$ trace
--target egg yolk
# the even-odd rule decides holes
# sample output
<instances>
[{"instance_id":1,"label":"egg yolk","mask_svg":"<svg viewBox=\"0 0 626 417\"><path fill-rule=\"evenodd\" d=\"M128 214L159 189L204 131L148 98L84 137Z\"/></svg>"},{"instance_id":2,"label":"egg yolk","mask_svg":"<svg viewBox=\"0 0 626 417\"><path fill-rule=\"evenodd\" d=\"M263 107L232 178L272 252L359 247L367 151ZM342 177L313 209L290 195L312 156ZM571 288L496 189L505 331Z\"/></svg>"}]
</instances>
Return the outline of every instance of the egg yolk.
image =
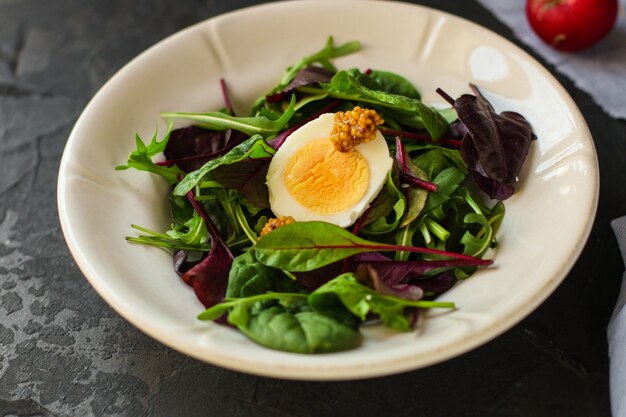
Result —
<instances>
[{"instance_id":1,"label":"egg yolk","mask_svg":"<svg viewBox=\"0 0 626 417\"><path fill-rule=\"evenodd\" d=\"M313 141L300 148L289 160L284 171L284 182L288 191L301 204L312 211L324 214L328 214L340 212L353 206L364 196L368 188L370 172L367 160L358 151L342 152L337 151L331 141L326 138Z\"/></svg>"}]
</instances>

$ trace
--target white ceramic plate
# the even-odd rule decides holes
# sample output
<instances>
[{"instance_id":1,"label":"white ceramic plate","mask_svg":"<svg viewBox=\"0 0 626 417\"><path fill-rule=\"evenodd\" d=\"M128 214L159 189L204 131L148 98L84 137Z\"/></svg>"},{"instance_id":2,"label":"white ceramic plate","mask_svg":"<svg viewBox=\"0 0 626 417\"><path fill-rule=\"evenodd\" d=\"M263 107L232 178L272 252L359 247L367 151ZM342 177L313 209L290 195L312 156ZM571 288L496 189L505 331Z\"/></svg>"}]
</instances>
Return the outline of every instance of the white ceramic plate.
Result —
<instances>
[{"instance_id":1,"label":"white ceramic plate","mask_svg":"<svg viewBox=\"0 0 626 417\"><path fill-rule=\"evenodd\" d=\"M598 167L592 139L581 114L564 89L534 59L503 38L468 21L431 9L393 2L333 1L272 3L222 15L179 32L146 51L117 73L93 98L74 127L64 153L59 174L58 199L61 222L68 245L81 270L100 295L122 316L158 341L198 359L232 369L269 376L302 379L346 379L391 374L436 363L475 348L508 329L536 308L562 281L581 252L594 219L598 193ZM454 97L468 90L469 81L478 85L499 110L515 110L527 116L539 138L533 145L522 174L519 191L506 202L507 211L493 265L444 295L459 306L455 312L431 314L419 333L398 333L375 327L364 329L364 344L358 349L340 353L317 355L290 354L259 347L232 329L194 319L203 308L192 292L173 272L169 255L155 248L125 243L124 237L131 234L130 223L164 231L169 225L164 183L159 177L130 170L119 173L113 170L134 148L134 133L149 139L157 123L163 129L158 113L165 111L210 111L223 106L218 81L223 76L229 84L239 115L247 111L253 100L275 85L285 67L322 46L329 34L339 43L355 39L363 42L362 52L336 60L336 66L385 69L398 72L416 83L428 103L443 103L433 90L440 86Z\"/></svg>"}]
</instances>

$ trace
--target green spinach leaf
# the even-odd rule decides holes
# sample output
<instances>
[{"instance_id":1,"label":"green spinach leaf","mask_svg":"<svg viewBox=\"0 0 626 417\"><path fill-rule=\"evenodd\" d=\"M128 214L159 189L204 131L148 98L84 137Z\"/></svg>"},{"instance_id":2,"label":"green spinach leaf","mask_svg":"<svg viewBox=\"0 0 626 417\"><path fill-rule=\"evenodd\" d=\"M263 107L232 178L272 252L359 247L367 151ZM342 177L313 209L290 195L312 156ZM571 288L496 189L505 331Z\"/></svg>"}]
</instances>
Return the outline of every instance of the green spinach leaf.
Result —
<instances>
[{"instance_id":1,"label":"green spinach leaf","mask_svg":"<svg viewBox=\"0 0 626 417\"><path fill-rule=\"evenodd\" d=\"M297 293L302 291L302 287L298 284L284 275L280 270L263 265L256 259L254 250L250 250L234 259L229 275L229 279L226 294L226 298L244 298L269 292L292 293Z\"/></svg>"},{"instance_id":2,"label":"green spinach leaf","mask_svg":"<svg viewBox=\"0 0 626 417\"><path fill-rule=\"evenodd\" d=\"M273 156L275 152L270 146L266 144L263 138L259 135L254 135L234 148L223 156L210 160L199 169L188 174L181 180L174 190L174 194L179 195L185 195L197 185L206 175L219 166L233 164L246 159L252 159L267 158Z\"/></svg>"},{"instance_id":3,"label":"green spinach leaf","mask_svg":"<svg viewBox=\"0 0 626 417\"><path fill-rule=\"evenodd\" d=\"M442 255L456 259L469 257L463 255L425 248L409 246L410 247L399 246L370 241L359 237L333 224L317 221L297 222L285 225L267 234L258 241L255 248L257 259L262 263L269 266L292 272L304 272L313 270L359 253L381 251L406 251L416 253L424 253Z\"/></svg>"},{"instance_id":4,"label":"green spinach leaf","mask_svg":"<svg viewBox=\"0 0 626 417\"><path fill-rule=\"evenodd\" d=\"M360 344L361 336L357 330L332 318L313 311L307 306L307 294L289 293L267 293L259 295L236 299L228 299L224 302L206 310L197 317L201 320L214 320L228 312L228 321L256 343L274 349L298 353L317 353L341 351L354 348Z\"/></svg>"},{"instance_id":5,"label":"green spinach leaf","mask_svg":"<svg viewBox=\"0 0 626 417\"><path fill-rule=\"evenodd\" d=\"M395 73L378 70L372 70L368 76L377 82L381 90L392 94L405 96L417 100L422 99L419 93L412 83L405 78Z\"/></svg>"},{"instance_id":6,"label":"green spinach leaf","mask_svg":"<svg viewBox=\"0 0 626 417\"><path fill-rule=\"evenodd\" d=\"M405 114L405 117L419 117L423 126L431 135L435 139L439 138L448 130L448 123L436 110L429 107L417 99L412 98L379 90L374 90L367 87L362 80L365 75L356 70L338 71L329 84L321 85L333 97L370 103L395 110L394 117L399 122L399 115Z\"/></svg>"},{"instance_id":7,"label":"green spinach leaf","mask_svg":"<svg viewBox=\"0 0 626 417\"><path fill-rule=\"evenodd\" d=\"M298 353L324 353L348 350L357 347L361 341L361 337L358 331L327 316L310 311L302 311L294 313L279 305L275 305L251 314L247 326L238 326L240 331L259 344L274 349Z\"/></svg>"}]
</instances>

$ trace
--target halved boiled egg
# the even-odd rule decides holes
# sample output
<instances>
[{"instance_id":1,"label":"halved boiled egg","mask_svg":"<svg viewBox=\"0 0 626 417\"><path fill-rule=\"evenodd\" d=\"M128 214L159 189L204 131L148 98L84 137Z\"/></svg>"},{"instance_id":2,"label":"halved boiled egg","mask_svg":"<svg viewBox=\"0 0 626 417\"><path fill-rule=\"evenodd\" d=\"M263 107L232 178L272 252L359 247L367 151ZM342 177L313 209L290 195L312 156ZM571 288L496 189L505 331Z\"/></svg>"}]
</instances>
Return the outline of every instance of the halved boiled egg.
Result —
<instances>
[{"instance_id":1,"label":"halved boiled egg","mask_svg":"<svg viewBox=\"0 0 626 417\"><path fill-rule=\"evenodd\" d=\"M291 216L297 221L325 221L343 227L347 227L354 223L365 210L380 191L385 183L393 161L389 154L389 150L385 140L381 133L373 126L373 138L368 138L368 142L359 144L344 152L339 151L330 139L335 125L335 114L327 113L304 125L291 134L275 154L270 164L267 176L267 182L271 208L276 216Z\"/></svg>"}]
</instances>

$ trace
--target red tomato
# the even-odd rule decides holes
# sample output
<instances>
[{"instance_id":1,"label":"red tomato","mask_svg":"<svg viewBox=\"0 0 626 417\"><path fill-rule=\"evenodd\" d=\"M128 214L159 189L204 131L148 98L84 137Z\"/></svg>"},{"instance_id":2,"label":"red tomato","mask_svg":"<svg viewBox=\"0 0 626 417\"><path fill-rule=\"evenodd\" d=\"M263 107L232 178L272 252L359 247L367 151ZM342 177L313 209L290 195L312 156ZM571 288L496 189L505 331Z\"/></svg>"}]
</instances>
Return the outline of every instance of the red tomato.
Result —
<instances>
[{"instance_id":1,"label":"red tomato","mask_svg":"<svg viewBox=\"0 0 626 417\"><path fill-rule=\"evenodd\" d=\"M602 39L610 32L616 21L618 6L617 0L526 0L526 14L531 26L540 38L556 49L567 51L578 51L589 47Z\"/></svg>"}]
</instances>

